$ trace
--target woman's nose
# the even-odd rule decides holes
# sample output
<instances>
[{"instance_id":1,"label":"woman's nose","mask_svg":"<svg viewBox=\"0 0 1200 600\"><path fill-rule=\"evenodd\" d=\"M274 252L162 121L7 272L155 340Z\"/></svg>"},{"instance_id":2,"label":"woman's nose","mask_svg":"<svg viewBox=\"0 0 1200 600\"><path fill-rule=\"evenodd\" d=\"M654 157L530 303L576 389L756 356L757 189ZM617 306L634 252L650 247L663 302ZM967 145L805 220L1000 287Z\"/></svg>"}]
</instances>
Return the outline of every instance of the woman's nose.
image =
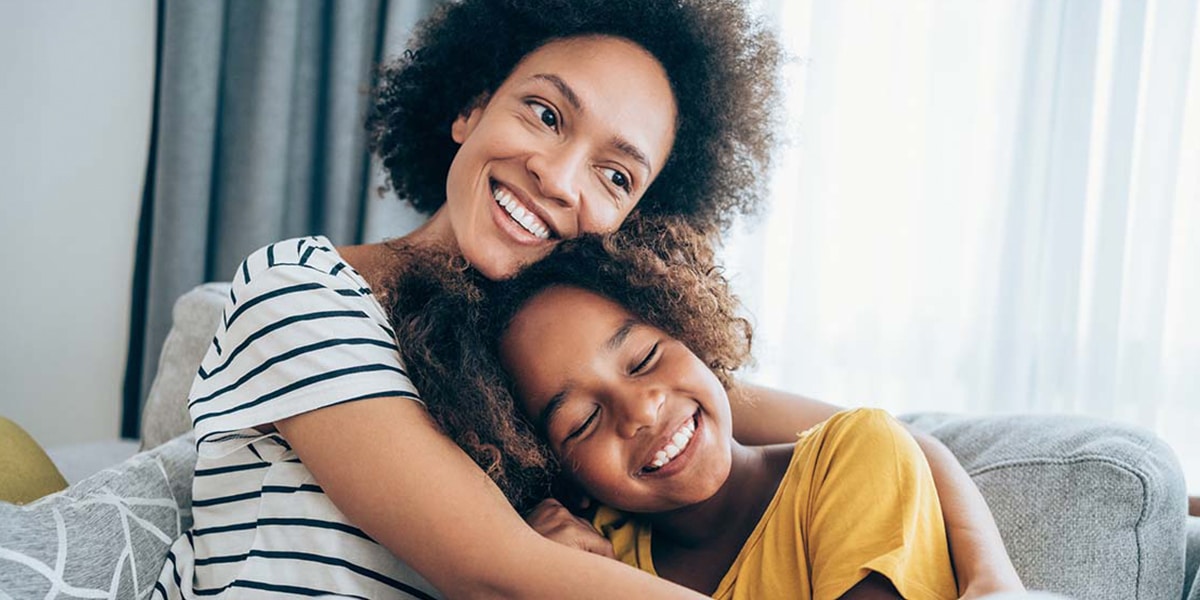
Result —
<instances>
[{"instance_id":1,"label":"woman's nose","mask_svg":"<svg viewBox=\"0 0 1200 600\"><path fill-rule=\"evenodd\" d=\"M571 147L556 147L532 154L527 161L527 168L539 186L539 191L544 197L555 201L567 208L578 208L580 201L580 189L585 160L583 150Z\"/></svg>"},{"instance_id":2,"label":"woman's nose","mask_svg":"<svg viewBox=\"0 0 1200 600\"><path fill-rule=\"evenodd\" d=\"M619 416L618 426L620 436L627 438L631 438L637 435L641 429L652 426L657 422L661 408L665 403L666 395L662 390L654 389L632 391L617 401Z\"/></svg>"}]
</instances>

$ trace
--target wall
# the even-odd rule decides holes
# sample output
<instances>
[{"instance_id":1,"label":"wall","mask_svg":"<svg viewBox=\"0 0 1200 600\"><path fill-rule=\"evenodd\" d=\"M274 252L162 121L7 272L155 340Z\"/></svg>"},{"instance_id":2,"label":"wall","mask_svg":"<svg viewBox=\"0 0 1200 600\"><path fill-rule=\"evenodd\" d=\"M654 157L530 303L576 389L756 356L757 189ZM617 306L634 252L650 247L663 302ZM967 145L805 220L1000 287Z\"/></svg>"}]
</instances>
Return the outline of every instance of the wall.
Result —
<instances>
[{"instance_id":1,"label":"wall","mask_svg":"<svg viewBox=\"0 0 1200 600\"><path fill-rule=\"evenodd\" d=\"M120 400L128 336L130 293L138 216L151 127L155 50L156 4L153 0L124 0L120 2L0 0L0 236L6 249L5 280L0 289L0 414L19 423L44 445L111 439L119 434Z\"/></svg>"}]
</instances>

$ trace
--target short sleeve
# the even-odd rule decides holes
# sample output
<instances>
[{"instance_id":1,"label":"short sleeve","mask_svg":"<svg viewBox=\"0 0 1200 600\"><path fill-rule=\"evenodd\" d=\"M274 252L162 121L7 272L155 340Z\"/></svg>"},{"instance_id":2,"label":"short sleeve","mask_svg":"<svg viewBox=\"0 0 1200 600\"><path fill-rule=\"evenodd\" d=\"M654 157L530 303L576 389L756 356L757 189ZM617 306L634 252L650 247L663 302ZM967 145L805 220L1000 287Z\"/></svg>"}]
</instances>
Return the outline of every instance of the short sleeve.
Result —
<instances>
[{"instance_id":1,"label":"short sleeve","mask_svg":"<svg viewBox=\"0 0 1200 600\"><path fill-rule=\"evenodd\" d=\"M229 444L241 445L258 434L252 428L319 408L363 399L385 397L420 399L401 362L394 334L382 309L363 280L340 257L325 238L316 237L279 242L250 255L238 269L215 336L192 385L187 403L202 453L227 451Z\"/></svg>"},{"instance_id":2,"label":"short sleeve","mask_svg":"<svg viewBox=\"0 0 1200 600\"><path fill-rule=\"evenodd\" d=\"M873 571L885 575L905 598L922 599L956 598L957 594L941 509L930 469L918 445L900 423L881 410L862 409L836 414L817 433L812 446L821 450L808 456L812 485L801 510L810 556L814 599L832 599L840 596Z\"/></svg>"}]
</instances>

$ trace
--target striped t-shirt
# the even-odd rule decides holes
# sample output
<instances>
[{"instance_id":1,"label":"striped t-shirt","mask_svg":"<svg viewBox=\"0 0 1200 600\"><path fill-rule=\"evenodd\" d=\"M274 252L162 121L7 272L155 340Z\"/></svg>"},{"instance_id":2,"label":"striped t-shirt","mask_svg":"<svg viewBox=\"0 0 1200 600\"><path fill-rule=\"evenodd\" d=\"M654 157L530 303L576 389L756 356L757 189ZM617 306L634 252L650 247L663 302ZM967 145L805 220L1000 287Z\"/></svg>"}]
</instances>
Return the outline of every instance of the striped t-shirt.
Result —
<instances>
[{"instance_id":1,"label":"striped t-shirt","mask_svg":"<svg viewBox=\"0 0 1200 600\"><path fill-rule=\"evenodd\" d=\"M193 486L193 528L173 544L152 598L245 598L330 595L364 598L429 598L437 596L434 588L355 526L335 507L279 433L264 435L254 428L322 407L368 398L391 397L420 400L403 366L385 313L360 275L345 263L326 238L311 237L275 243L252 254L238 268L216 334L193 383L187 402L197 439L198 459Z\"/></svg>"}]
</instances>

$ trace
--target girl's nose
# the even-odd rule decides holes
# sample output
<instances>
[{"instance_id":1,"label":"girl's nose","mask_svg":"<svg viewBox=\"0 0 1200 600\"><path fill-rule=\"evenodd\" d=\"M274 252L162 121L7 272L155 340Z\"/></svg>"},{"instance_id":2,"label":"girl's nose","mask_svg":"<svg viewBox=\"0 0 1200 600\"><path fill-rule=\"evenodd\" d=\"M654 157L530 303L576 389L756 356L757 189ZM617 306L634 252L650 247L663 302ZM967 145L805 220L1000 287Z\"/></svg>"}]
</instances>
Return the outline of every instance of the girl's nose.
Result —
<instances>
[{"instance_id":1,"label":"girl's nose","mask_svg":"<svg viewBox=\"0 0 1200 600\"><path fill-rule=\"evenodd\" d=\"M665 402L666 396L665 392L659 389L651 388L652 389L632 391L627 395L617 401L618 420L618 430L621 437L630 438L635 436L644 428L652 426L657 422L660 411Z\"/></svg>"}]
</instances>

